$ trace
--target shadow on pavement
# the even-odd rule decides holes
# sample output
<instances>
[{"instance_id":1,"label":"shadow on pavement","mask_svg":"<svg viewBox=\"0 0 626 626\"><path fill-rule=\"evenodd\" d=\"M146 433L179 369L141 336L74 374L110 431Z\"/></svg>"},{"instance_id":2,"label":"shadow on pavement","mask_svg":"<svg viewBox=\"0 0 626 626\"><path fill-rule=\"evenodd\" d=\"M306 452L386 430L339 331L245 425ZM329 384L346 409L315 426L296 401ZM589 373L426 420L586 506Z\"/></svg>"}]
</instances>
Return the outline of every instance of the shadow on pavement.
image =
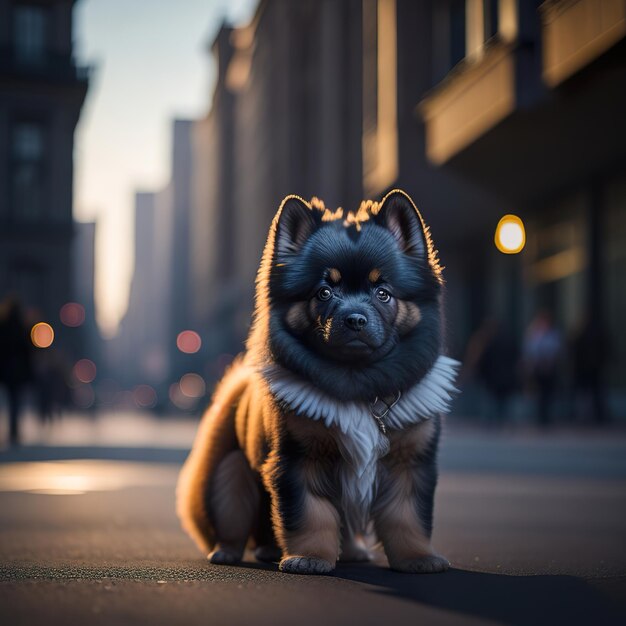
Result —
<instances>
[{"instance_id":1,"label":"shadow on pavement","mask_svg":"<svg viewBox=\"0 0 626 626\"><path fill-rule=\"evenodd\" d=\"M622 611L610 598L583 579L565 575L532 575L520 576L475 572L453 568L445 574L425 575L403 574L369 564L339 564L334 573L334 577L375 586L381 588L372 592L388 594L425 605L479 618L511 624L529 625L585 624L604 625L626 623L626 611ZM276 571L278 566L246 562L242 567ZM619 586L626 589L626 580Z\"/></svg>"},{"instance_id":2,"label":"shadow on pavement","mask_svg":"<svg viewBox=\"0 0 626 626\"><path fill-rule=\"evenodd\" d=\"M562 575L516 576L476 572L454 569L442 575L409 575L369 566L340 565L335 574L339 578L375 585L386 588L380 593L388 593L421 603L448 610L513 624L624 624L625 616L599 591L583 580L575 577Z\"/></svg>"}]
</instances>

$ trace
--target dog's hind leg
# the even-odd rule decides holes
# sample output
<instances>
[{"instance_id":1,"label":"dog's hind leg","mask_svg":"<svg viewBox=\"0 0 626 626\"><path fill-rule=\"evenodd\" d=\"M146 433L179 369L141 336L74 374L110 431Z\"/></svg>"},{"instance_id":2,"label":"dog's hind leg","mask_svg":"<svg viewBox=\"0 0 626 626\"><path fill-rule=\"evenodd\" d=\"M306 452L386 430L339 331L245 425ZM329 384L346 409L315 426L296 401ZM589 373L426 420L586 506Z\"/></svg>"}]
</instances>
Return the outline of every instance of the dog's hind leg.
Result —
<instances>
[{"instance_id":1,"label":"dog's hind leg","mask_svg":"<svg viewBox=\"0 0 626 626\"><path fill-rule=\"evenodd\" d=\"M218 466L212 478L210 487L209 504L213 522L216 542L214 548L207 558L213 563L228 564L240 561L256 518L259 505L259 488L255 477L242 450L234 450L224 457Z\"/></svg>"},{"instance_id":2,"label":"dog's hind leg","mask_svg":"<svg viewBox=\"0 0 626 626\"><path fill-rule=\"evenodd\" d=\"M211 491L216 473L229 454L239 450L235 430L235 409L246 388L249 378L249 371L240 362L232 367L218 387L211 405L203 417L192 450L181 471L177 486L177 512L183 526L205 555L214 550L217 539L215 529L215 522L211 507ZM228 463L221 471L222 476L229 465ZM223 479L216 484L222 485Z\"/></svg>"}]
</instances>

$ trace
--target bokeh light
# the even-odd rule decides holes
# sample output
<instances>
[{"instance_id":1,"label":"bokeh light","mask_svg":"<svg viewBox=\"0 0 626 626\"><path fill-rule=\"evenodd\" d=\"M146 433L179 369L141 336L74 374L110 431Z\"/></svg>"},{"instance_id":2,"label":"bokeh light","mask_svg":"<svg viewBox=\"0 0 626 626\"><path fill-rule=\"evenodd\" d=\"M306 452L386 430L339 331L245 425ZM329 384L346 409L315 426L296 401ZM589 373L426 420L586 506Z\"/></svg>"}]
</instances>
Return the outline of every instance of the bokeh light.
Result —
<instances>
[{"instance_id":1,"label":"bokeh light","mask_svg":"<svg viewBox=\"0 0 626 626\"><path fill-rule=\"evenodd\" d=\"M171 384L169 388L169 396L170 400L178 409L185 410L191 409L195 406L197 399L186 395L182 393L179 383L176 382Z\"/></svg>"},{"instance_id":2,"label":"bokeh light","mask_svg":"<svg viewBox=\"0 0 626 626\"><path fill-rule=\"evenodd\" d=\"M38 348L47 348L51 346L54 340L54 331L51 325L45 322L39 322L32 327L30 335L33 345Z\"/></svg>"},{"instance_id":3,"label":"bokeh light","mask_svg":"<svg viewBox=\"0 0 626 626\"><path fill-rule=\"evenodd\" d=\"M202 342L199 334L191 330L186 330L179 333L177 337L177 346L180 351L184 353L191 354L198 352L201 348Z\"/></svg>"},{"instance_id":4,"label":"bokeh light","mask_svg":"<svg viewBox=\"0 0 626 626\"><path fill-rule=\"evenodd\" d=\"M155 389L149 385L141 384L136 387L133 391L133 399L138 408L153 408L157 403L157 395Z\"/></svg>"},{"instance_id":5,"label":"bokeh light","mask_svg":"<svg viewBox=\"0 0 626 626\"><path fill-rule=\"evenodd\" d=\"M62 323L67 326L72 327L79 327L85 322L85 309L81 304L74 302L68 302L61 307L59 315Z\"/></svg>"},{"instance_id":6,"label":"bokeh light","mask_svg":"<svg viewBox=\"0 0 626 626\"><path fill-rule=\"evenodd\" d=\"M87 409L93 407L95 400L95 393L93 388L89 383L78 387L72 390L72 398L74 403L78 408Z\"/></svg>"},{"instance_id":7,"label":"bokeh light","mask_svg":"<svg viewBox=\"0 0 626 626\"><path fill-rule=\"evenodd\" d=\"M201 376L195 373L187 373L181 377L179 384L181 392L186 396L193 398L198 398L204 396L206 389L205 381Z\"/></svg>"},{"instance_id":8,"label":"bokeh light","mask_svg":"<svg viewBox=\"0 0 626 626\"><path fill-rule=\"evenodd\" d=\"M74 375L77 380L83 383L91 383L95 379L97 371L95 363L88 359L81 359L74 365L73 372Z\"/></svg>"},{"instance_id":9,"label":"bokeh light","mask_svg":"<svg viewBox=\"0 0 626 626\"><path fill-rule=\"evenodd\" d=\"M515 215L506 215L500 219L497 226L494 239L495 244L499 251L505 254L514 254L518 253L524 248L526 238L524 225L521 219Z\"/></svg>"}]
</instances>

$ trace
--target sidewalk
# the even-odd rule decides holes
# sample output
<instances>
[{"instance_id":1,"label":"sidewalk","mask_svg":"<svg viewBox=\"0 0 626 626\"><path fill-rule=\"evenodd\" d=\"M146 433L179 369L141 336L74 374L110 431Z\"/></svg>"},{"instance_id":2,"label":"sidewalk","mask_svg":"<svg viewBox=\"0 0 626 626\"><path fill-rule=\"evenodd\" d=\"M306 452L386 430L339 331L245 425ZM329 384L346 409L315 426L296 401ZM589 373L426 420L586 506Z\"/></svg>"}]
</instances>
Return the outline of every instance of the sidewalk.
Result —
<instances>
[{"instance_id":1,"label":"sidewalk","mask_svg":"<svg viewBox=\"0 0 626 626\"><path fill-rule=\"evenodd\" d=\"M91 413L67 413L50 424L41 425L35 414L31 412L24 414L20 422L21 444L25 446L49 446L110 447L178 449L187 449L191 447L198 423L198 417L178 416L169 416L161 417L146 411L103 411ZM0 420L0 442L7 442L7 424L6 417ZM6 444L0 443L0 452Z\"/></svg>"},{"instance_id":2,"label":"sidewalk","mask_svg":"<svg viewBox=\"0 0 626 626\"><path fill-rule=\"evenodd\" d=\"M582 477L606 479L626 478L626 431L617 427L604 430L586 428L556 427L546 431L525 424L492 429L457 418L446 420L442 437L440 464L443 472L470 472ZM157 416L148 412L128 411L124 412L79 413L69 414L51 425L41 426L33 414L25 415L22 424L22 446L10 450L0 444L0 462L76 459L106 459L124 461L160 462L182 464L193 441L198 422L197 417L177 416ZM0 420L0 441L6 441L6 420Z\"/></svg>"}]
</instances>

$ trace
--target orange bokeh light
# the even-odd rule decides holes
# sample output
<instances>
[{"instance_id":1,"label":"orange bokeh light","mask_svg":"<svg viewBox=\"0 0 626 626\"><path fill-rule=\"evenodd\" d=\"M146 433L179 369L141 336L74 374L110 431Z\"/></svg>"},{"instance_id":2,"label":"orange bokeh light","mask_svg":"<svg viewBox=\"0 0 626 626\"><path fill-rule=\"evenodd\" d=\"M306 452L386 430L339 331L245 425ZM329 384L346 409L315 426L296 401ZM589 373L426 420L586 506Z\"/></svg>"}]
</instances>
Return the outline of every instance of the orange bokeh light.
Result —
<instances>
[{"instance_id":1,"label":"orange bokeh light","mask_svg":"<svg viewBox=\"0 0 626 626\"><path fill-rule=\"evenodd\" d=\"M76 379L83 383L91 383L95 379L97 371L95 363L88 359L81 359L74 365L73 372Z\"/></svg>"},{"instance_id":2,"label":"orange bokeh light","mask_svg":"<svg viewBox=\"0 0 626 626\"><path fill-rule=\"evenodd\" d=\"M179 384L180 390L185 396L192 398L197 398L201 397L205 394L206 388L205 382L203 378L197 374L193 373L187 373L181 377Z\"/></svg>"},{"instance_id":3,"label":"orange bokeh light","mask_svg":"<svg viewBox=\"0 0 626 626\"><path fill-rule=\"evenodd\" d=\"M32 327L30 335L33 345L38 348L47 348L51 346L54 340L54 331L51 325L45 322L39 322Z\"/></svg>"},{"instance_id":4,"label":"orange bokeh light","mask_svg":"<svg viewBox=\"0 0 626 626\"><path fill-rule=\"evenodd\" d=\"M82 305L74 302L68 302L61 307L59 315L62 323L67 326L72 327L79 327L85 322L85 310Z\"/></svg>"},{"instance_id":5,"label":"orange bokeh light","mask_svg":"<svg viewBox=\"0 0 626 626\"><path fill-rule=\"evenodd\" d=\"M202 344L199 334L191 330L186 330L179 333L177 337L177 346L180 351L184 353L191 354L198 352Z\"/></svg>"},{"instance_id":6,"label":"orange bokeh light","mask_svg":"<svg viewBox=\"0 0 626 626\"><path fill-rule=\"evenodd\" d=\"M193 408L197 400L182 393L179 383L171 383L169 390L169 396L172 403L178 408L182 410L187 410Z\"/></svg>"}]
</instances>

